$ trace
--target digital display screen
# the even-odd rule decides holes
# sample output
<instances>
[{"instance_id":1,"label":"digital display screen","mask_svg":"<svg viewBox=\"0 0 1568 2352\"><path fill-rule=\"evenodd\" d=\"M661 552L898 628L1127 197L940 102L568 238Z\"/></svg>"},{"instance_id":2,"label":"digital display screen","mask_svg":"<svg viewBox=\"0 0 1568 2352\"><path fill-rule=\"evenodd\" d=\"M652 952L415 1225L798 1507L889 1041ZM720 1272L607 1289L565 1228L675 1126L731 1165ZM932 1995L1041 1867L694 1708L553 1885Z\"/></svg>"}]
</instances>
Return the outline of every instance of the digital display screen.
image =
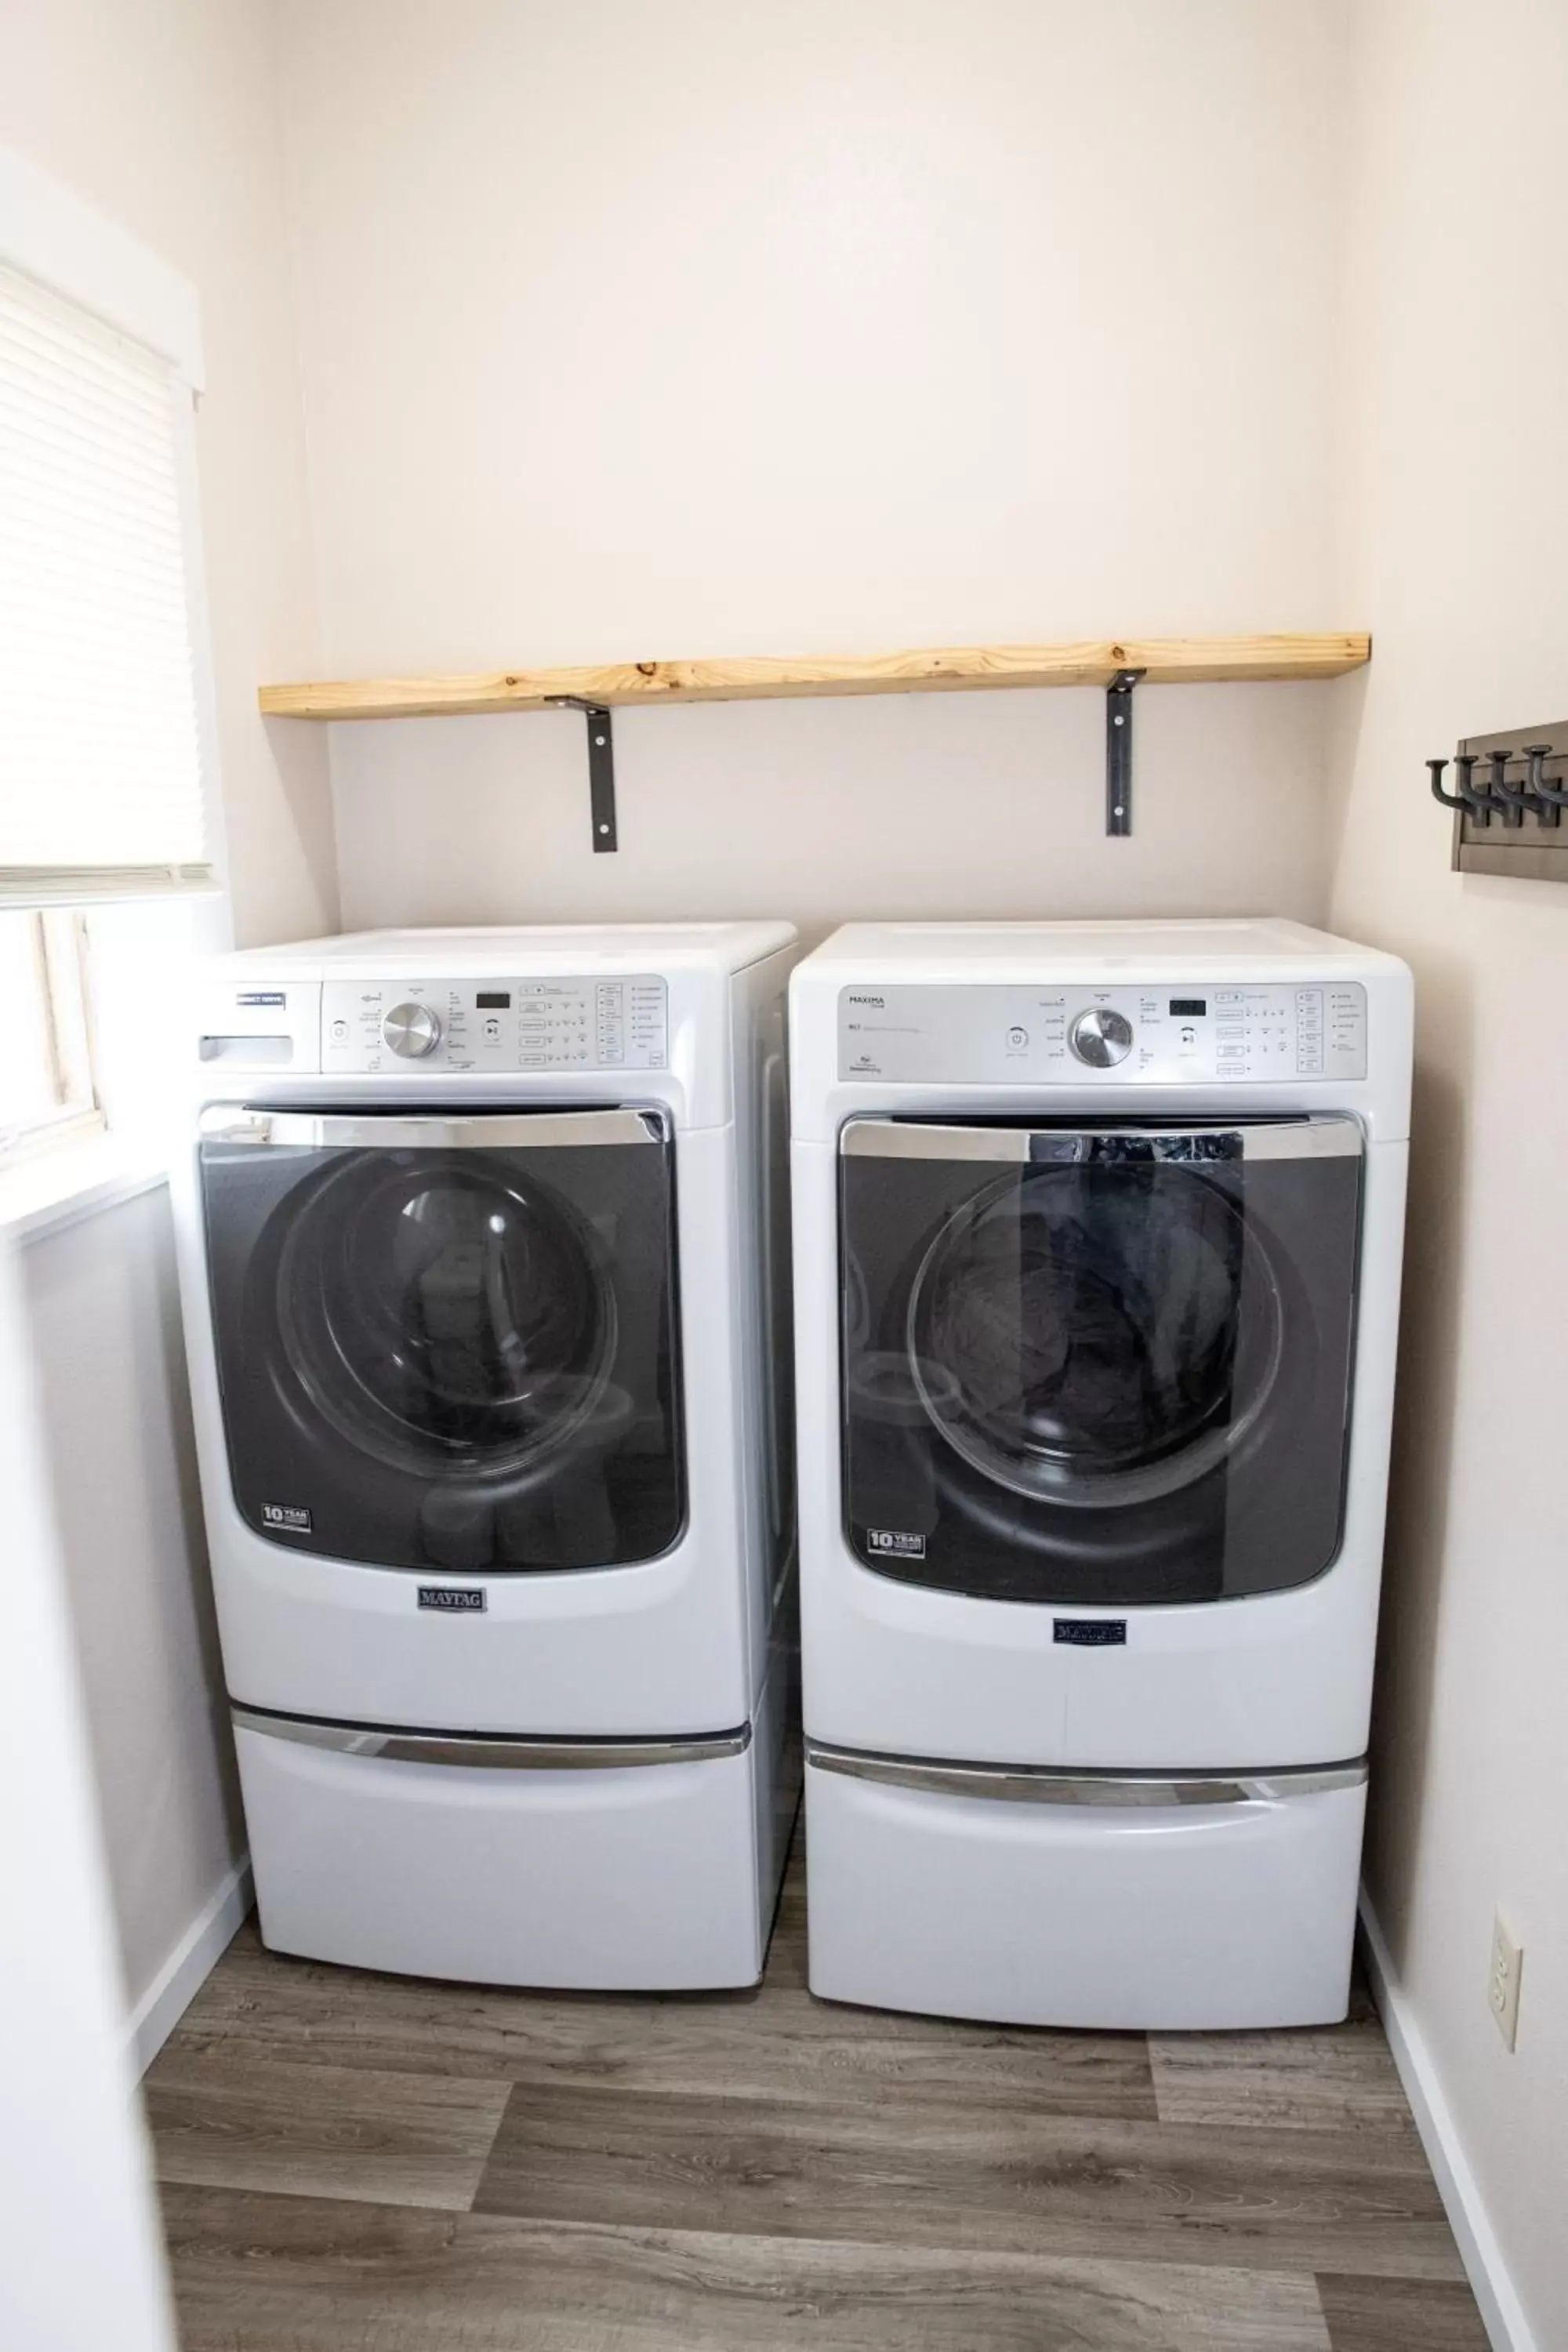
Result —
<instances>
[{"instance_id":1,"label":"digital display screen","mask_svg":"<svg viewBox=\"0 0 1568 2352\"><path fill-rule=\"evenodd\" d=\"M1169 1003L1169 1014L1173 1017L1206 1017L1206 999L1172 999Z\"/></svg>"},{"instance_id":2,"label":"digital display screen","mask_svg":"<svg viewBox=\"0 0 1568 2352\"><path fill-rule=\"evenodd\" d=\"M499 1010L510 1009L512 999L510 992L481 992L476 993L476 1007L480 1010Z\"/></svg>"}]
</instances>

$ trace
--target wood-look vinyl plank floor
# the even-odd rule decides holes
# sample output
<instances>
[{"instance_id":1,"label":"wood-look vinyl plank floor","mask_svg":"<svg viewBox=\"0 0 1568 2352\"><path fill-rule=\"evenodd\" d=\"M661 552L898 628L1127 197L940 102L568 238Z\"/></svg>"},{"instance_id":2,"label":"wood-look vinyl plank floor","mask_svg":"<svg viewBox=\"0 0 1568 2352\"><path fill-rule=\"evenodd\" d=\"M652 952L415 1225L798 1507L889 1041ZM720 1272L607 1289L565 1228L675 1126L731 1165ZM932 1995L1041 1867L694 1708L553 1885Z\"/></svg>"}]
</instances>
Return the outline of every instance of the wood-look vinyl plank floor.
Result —
<instances>
[{"instance_id":1,"label":"wood-look vinyl plank floor","mask_svg":"<svg viewBox=\"0 0 1568 2352\"><path fill-rule=\"evenodd\" d=\"M796 1847L763 1987L731 1994L631 1998L522 1993L367 1975L273 1956L243 1929L151 2071L146 2084L185 2352L1481 2352L1486 2342L1364 1990L1357 1984L1347 2026L1303 2035L1085 2035L986 2028L817 2003L806 1992L803 1874Z\"/></svg>"},{"instance_id":2,"label":"wood-look vinyl plank floor","mask_svg":"<svg viewBox=\"0 0 1568 2352\"><path fill-rule=\"evenodd\" d=\"M771 1969L764 1989L736 1994L634 1997L532 1993L366 1975L305 1961L280 1965L247 1927L197 1999L171 2046L184 2052L435 2074L576 2084L637 2095L688 2093L869 2105L881 2113L890 2093L908 2105L960 2099L969 2106L1157 2120L1147 2043L1141 2034L1049 2033L911 2017L822 2003Z\"/></svg>"},{"instance_id":3,"label":"wood-look vinyl plank floor","mask_svg":"<svg viewBox=\"0 0 1568 2352\"><path fill-rule=\"evenodd\" d=\"M1333 2352L1310 2274L928 2248L628 2229L411 2211L178 2189L165 2192L166 2226L181 2289L184 2352Z\"/></svg>"},{"instance_id":4,"label":"wood-look vinyl plank floor","mask_svg":"<svg viewBox=\"0 0 1568 2352\"><path fill-rule=\"evenodd\" d=\"M146 2109L160 2180L461 2210L469 2207L510 2094L510 2084L286 2063L263 2056L210 2056L167 2045L147 2080Z\"/></svg>"},{"instance_id":5,"label":"wood-look vinyl plank floor","mask_svg":"<svg viewBox=\"0 0 1568 2352\"><path fill-rule=\"evenodd\" d=\"M631 2227L734 2232L1274 2268L1335 2268L1438 2278L1462 2276L1446 2220L1414 2131L1342 2135L1233 2128L1222 2131L1044 2115L976 2113L961 2099L885 2110L681 2095L626 2100L616 2091L525 2082L515 2087L475 2198L475 2210L544 2219L583 2219Z\"/></svg>"},{"instance_id":6,"label":"wood-look vinyl plank floor","mask_svg":"<svg viewBox=\"0 0 1568 2352\"><path fill-rule=\"evenodd\" d=\"M1300 2029L1268 2032L1160 2034L1149 2036L1149 2049L1159 2118L1172 2124L1343 2129L1363 2125L1375 2128L1402 2128L1408 2115L1406 2102L1380 2026L1370 2020L1327 2029Z\"/></svg>"},{"instance_id":7,"label":"wood-look vinyl plank floor","mask_svg":"<svg viewBox=\"0 0 1568 2352\"><path fill-rule=\"evenodd\" d=\"M1320 2274L1317 2283L1328 2329L1331 2352L1489 2352L1489 2339L1468 2285Z\"/></svg>"}]
</instances>

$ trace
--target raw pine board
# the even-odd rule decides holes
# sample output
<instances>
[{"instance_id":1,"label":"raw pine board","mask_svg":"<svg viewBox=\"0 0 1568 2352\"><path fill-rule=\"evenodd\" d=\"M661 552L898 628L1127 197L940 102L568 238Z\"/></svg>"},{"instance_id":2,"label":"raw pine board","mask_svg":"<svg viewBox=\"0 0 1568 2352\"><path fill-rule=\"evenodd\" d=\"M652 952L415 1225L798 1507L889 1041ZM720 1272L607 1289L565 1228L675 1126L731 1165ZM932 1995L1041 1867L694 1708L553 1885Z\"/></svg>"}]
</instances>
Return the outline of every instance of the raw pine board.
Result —
<instances>
[{"instance_id":1,"label":"raw pine board","mask_svg":"<svg viewBox=\"0 0 1568 2352\"><path fill-rule=\"evenodd\" d=\"M470 715L544 709L564 697L624 709L666 703L904 692L1108 685L1121 668L1142 669L1150 684L1310 680L1341 676L1369 661L1372 640L1363 633L1076 641L1044 645L926 649L879 656L777 656L658 661L515 670L478 675L283 684L260 688L258 704L264 715L321 719Z\"/></svg>"}]
</instances>

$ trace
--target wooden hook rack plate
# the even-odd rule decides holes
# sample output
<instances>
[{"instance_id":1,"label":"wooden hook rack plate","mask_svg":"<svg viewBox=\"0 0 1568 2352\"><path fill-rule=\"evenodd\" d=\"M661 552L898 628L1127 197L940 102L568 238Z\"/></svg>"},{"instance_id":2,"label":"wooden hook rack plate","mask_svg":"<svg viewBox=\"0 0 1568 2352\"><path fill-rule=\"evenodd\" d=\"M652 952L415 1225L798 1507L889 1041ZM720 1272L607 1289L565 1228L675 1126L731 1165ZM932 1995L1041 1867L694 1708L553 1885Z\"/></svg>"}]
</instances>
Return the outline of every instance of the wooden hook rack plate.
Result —
<instances>
[{"instance_id":1,"label":"wooden hook rack plate","mask_svg":"<svg viewBox=\"0 0 1568 2352\"><path fill-rule=\"evenodd\" d=\"M1427 761L1433 795L1454 812L1451 864L1454 871L1568 883L1568 721L1462 738L1454 759L1456 777L1469 788L1454 794L1442 786L1449 761Z\"/></svg>"}]
</instances>

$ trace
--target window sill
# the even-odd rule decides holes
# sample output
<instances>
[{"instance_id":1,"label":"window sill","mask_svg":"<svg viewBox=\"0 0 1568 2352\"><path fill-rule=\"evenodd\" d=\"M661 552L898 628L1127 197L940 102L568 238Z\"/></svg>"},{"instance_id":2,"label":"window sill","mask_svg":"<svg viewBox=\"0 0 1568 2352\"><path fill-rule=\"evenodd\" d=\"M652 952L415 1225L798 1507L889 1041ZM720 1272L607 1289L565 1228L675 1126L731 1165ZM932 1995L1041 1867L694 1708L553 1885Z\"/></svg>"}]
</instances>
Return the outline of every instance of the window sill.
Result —
<instances>
[{"instance_id":1,"label":"window sill","mask_svg":"<svg viewBox=\"0 0 1568 2352\"><path fill-rule=\"evenodd\" d=\"M146 1139L102 1134L40 1154L0 1173L0 1240L21 1247L167 1181L167 1153Z\"/></svg>"}]
</instances>

